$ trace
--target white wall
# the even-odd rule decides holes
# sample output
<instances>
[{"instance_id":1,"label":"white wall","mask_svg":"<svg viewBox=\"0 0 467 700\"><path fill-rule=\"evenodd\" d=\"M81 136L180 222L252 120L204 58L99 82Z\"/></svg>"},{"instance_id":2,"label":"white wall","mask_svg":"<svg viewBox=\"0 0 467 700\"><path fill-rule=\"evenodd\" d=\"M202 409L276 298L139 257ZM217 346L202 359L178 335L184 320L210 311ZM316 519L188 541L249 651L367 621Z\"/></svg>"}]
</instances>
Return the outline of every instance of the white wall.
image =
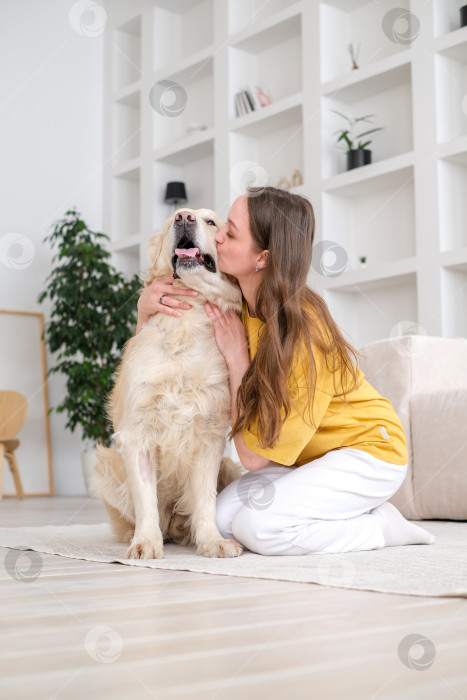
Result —
<instances>
[{"instance_id":1,"label":"white wall","mask_svg":"<svg viewBox=\"0 0 467 700\"><path fill-rule=\"evenodd\" d=\"M24 269L15 269L14 263L5 262L4 245L0 263L0 308L44 312L48 318L48 308L36 301L51 267L52 252L42 241L56 221L71 207L75 206L92 230L102 230L102 194L101 179L102 145L102 97L104 29L95 28L93 36L86 35L86 27L93 27L94 18L90 12L82 13L83 4L68 0L0 0L0 247L9 233L16 233L26 237L34 245L34 252ZM78 433L72 434L66 429L63 415L51 413L51 426L55 493L60 495L85 493L80 463L81 438ZM49 381L49 404L55 406L62 400L64 381L53 376ZM83 23L74 29L69 19L69 10L74 4L81 13ZM10 250L12 261L18 254L18 245ZM5 493L7 489L9 474L5 474ZM48 367L53 363L48 355Z\"/></svg>"}]
</instances>

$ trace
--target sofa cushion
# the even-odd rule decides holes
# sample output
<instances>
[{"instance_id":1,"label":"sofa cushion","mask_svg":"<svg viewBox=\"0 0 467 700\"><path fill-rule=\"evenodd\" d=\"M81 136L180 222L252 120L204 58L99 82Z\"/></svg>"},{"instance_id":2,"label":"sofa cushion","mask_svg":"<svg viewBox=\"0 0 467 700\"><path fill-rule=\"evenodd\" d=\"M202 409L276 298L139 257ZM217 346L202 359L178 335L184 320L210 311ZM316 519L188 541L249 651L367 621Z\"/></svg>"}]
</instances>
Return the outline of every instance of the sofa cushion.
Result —
<instances>
[{"instance_id":1,"label":"sofa cushion","mask_svg":"<svg viewBox=\"0 0 467 700\"><path fill-rule=\"evenodd\" d=\"M425 478L422 462L417 461L417 468L422 471L414 474L414 463L415 449L412 443L411 408L411 401L416 395L467 387L467 339L426 336L406 335L380 340L362 347L358 350L364 356L359 359L359 364L367 379L381 395L389 399L400 418L406 434L409 457L409 461L406 478L398 491L390 500L406 518L414 520L439 516L431 515L430 499L425 496L423 513L419 510L414 497L414 484L416 479L419 488L423 485ZM442 427L445 423L443 415L436 412ZM445 473L444 478L450 481L450 475Z\"/></svg>"},{"instance_id":2,"label":"sofa cushion","mask_svg":"<svg viewBox=\"0 0 467 700\"><path fill-rule=\"evenodd\" d=\"M410 402L413 455L413 496L418 519L439 519L467 520L467 389L460 389L414 395Z\"/></svg>"}]
</instances>

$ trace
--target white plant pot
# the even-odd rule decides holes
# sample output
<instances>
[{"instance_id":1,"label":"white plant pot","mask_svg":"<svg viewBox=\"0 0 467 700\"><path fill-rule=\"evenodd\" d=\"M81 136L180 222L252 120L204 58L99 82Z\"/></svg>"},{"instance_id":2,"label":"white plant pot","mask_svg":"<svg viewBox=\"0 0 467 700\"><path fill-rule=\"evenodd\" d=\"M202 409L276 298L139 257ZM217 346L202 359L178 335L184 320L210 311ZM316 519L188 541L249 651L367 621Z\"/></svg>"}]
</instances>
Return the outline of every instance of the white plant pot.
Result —
<instances>
[{"instance_id":1,"label":"white plant pot","mask_svg":"<svg viewBox=\"0 0 467 700\"><path fill-rule=\"evenodd\" d=\"M81 452L81 460L83 473L87 494L90 497L96 498L100 499L100 494L92 488L92 481L94 474L94 467L97 461L95 449L92 449Z\"/></svg>"}]
</instances>

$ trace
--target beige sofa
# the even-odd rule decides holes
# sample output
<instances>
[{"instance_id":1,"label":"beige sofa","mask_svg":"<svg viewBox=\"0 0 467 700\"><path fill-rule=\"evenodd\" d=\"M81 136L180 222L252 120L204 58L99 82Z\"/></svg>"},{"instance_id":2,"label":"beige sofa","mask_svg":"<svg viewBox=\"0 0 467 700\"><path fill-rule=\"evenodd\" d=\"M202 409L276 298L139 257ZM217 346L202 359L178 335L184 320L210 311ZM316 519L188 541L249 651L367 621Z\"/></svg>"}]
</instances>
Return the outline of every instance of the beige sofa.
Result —
<instances>
[{"instance_id":1,"label":"beige sofa","mask_svg":"<svg viewBox=\"0 0 467 700\"><path fill-rule=\"evenodd\" d=\"M400 489L390 500L406 518L414 520L433 519L467 520L467 339L423 336L400 336L371 343L359 349L363 356L359 363L366 378L381 394L389 399L401 419L407 437L409 460L407 475Z\"/></svg>"}]
</instances>

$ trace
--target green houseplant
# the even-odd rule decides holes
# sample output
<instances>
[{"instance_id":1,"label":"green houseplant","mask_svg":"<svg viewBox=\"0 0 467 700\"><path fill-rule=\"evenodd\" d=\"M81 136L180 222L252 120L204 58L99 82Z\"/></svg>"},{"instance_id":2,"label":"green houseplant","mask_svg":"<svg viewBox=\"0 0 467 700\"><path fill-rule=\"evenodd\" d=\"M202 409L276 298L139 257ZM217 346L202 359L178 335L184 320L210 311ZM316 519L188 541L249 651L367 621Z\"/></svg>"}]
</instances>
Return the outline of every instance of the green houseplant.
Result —
<instances>
[{"instance_id":1,"label":"green houseplant","mask_svg":"<svg viewBox=\"0 0 467 700\"><path fill-rule=\"evenodd\" d=\"M338 136L336 143L345 142L347 154L347 170L371 163L371 151L366 147L371 144L371 140L364 140L364 137L383 129L385 127L377 127L363 131L358 134L355 133L357 126L361 122L372 124L371 118L376 115L367 115L360 117L352 118L336 110L330 110L344 119L348 123L348 127L339 129L335 132Z\"/></svg>"},{"instance_id":2,"label":"green houseplant","mask_svg":"<svg viewBox=\"0 0 467 700\"><path fill-rule=\"evenodd\" d=\"M66 211L66 216L57 222L52 233L43 240L58 250L52 259L53 268L45 281L45 289L38 298L40 304L48 297L51 303L50 320L45 329L45 340L50 351L56 354L56 362L47 374L62 373L66 378L66 394L63 400L55 409L58 413L67 412L67 427L73 432L77 425L81 425L83 438L94 445L99 442L108 447L111 443L112 427L106 415L105 403L114 383L114 377L124 343L133 335L136 322L136 301L142 282L136 274L129 281L109 263L111 254L102 244L110 238L105 234L91 231L76 210Z\"/></svg>"}]
</instances>

